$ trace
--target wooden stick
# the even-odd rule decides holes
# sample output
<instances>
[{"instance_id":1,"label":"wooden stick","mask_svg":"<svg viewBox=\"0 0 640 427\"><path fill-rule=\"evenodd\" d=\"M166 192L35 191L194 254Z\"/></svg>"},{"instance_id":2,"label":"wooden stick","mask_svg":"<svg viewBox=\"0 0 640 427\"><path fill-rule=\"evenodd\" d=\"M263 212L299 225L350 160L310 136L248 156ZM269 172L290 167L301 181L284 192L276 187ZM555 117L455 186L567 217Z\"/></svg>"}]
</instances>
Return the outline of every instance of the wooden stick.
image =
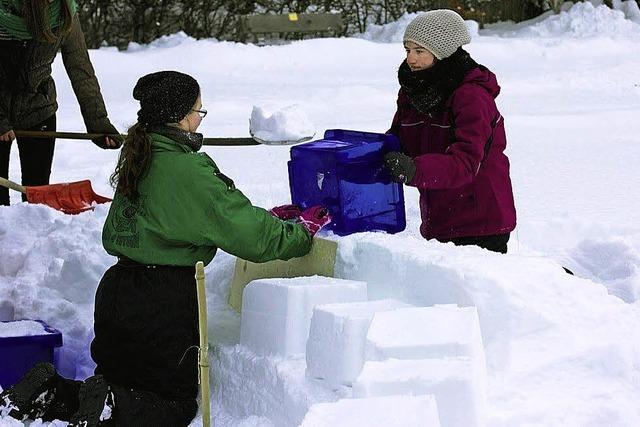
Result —
<instances>
[{"instance_id":1,"label":"wooden stick","mask_svg":"<svg viewBox=\"0 0 640 427\"><path fill-rule=\"evenodd\" d=\"M15 131L16 137L25 138L55 138L64 139L85 140L89 140L106 136L117 136L115 135L108 135L96 133L64 132L40 131ZM261 145L261 142L251 137L220 137L216 138L203 138L203 145L212 146L250 146ZM121 137L125 138L127 136L123 134Z\"/></svg>"},{"instance_id":2,"label":"wooden stick","mask_svg":"<svg viewBox=\"0 0 640 427\"><path fill-rule=\"evenodd\" d=\"M0 177L0 186L1 186L18 191L24 194L26 194L26 187L25 187L7 179Z\"/></svg>"},{"instance_id":3,"label":"wooden stick","mask_svg":"<svg viewBox=\"0 0 640 427\"><path fill-rule=\"evenodd\" d=\"M210 405L210 394L209 373L210 369L208 351L209 346L208 339L207 307L206 302L205 284L204 265L202 261L198 261L196 265L196 272L195 276L197 288L197 293L199 317L199 366L201 393L201 405L203 421L203 426L208 427L211 425Z\"/></svg>"}]
</instances>

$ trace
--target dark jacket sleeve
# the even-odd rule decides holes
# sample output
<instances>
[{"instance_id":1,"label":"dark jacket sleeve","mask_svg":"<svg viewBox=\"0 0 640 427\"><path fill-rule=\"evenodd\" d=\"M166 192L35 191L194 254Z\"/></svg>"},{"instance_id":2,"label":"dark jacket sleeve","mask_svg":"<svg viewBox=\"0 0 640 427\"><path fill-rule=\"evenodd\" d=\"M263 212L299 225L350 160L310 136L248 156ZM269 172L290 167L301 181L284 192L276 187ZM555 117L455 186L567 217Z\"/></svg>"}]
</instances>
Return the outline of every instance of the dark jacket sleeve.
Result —
<instances>
[{"instance_id":1,"label":"dark jacket sleeve","mask_svg":"<svg viewBox=\"0 0 640 427\"><path fill-rule=\"evenodd\" d=\"M264 262L276 259L289 259L307 254L311 247L312 239L307 231L299 224L283 221L273 216L266 210L252 205L250 201L242 192L214 174L210 167L194 168L192 182L203 183L197 188L198 198L205 202L205 209L193 215L194 223L188 227L195 227L200 230L198 234L203 240L195 244L211 244L237 257L254 262Z\"/></svg>"},{"instance_id":2,"label":"dark jacket sleeve","mask_svg":"<svg viewBox=\"0 0 640 427\"><path fill-rule=\"evenodd\" d=\"M81 111L88 132L105 133L113 133L113 127L110 123L97 79L89 57L83 33L77 16L75 16L69 33L65 38L61 46L61 51L64 65L79 103Z\"/></svg>"},{"instance_id":3,"label":"dark jacket sleeve","mask_svg":"<svg viewBox=\"0 0 640 427\"><path fill-rule=\"evenodd\" d=\"M464 85L456 92L451 106L455 124L455 142L450 145L444 154L429 153L421 155L415 158L416 168L416 174L409 185L424 189L447 189L460 187L471 182L477 174L484 154L484 147L491 136L492 130L492 121L497 111L492 97L483 89L474 85Z\"/></svg>"}]
</instances>

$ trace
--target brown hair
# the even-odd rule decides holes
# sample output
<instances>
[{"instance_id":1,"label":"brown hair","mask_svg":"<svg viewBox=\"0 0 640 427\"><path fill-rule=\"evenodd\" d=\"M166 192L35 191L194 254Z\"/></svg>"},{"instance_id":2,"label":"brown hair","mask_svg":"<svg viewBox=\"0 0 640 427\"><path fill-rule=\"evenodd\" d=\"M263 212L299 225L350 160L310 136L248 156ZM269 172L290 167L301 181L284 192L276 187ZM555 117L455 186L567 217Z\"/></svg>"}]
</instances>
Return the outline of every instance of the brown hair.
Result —
<instances>
[{"instance_id":1,"label":"brown hair","mask_svg":"<svg viewBox=\"0 0 640 427\"><path fill-rule=\"evenodd\" d=\"M70 31L73 18L73 14L70 6L68 0L60 0L56 2L51 2L48 0L28 0L23 2L23 8L22 15L28 30L33 36L35 40L51 43L58 41L60 37L64 36ZM59 4L62 22L55 33L49 20L49 7L55 7L56 3Z\"/></svg>"},{"instance_id":2,"label":"brown hair","mask_svg":"<svg viewBox=\"0 0 640 427\"><path fill-rule=\"evenodd\" d=\"M144 126L137 122L129 129L119 156L118 162L114 172L110 178L110 182L113 188L124 196L133 201L139 197L138 186L139 180L147 173L151 159L151 142Z\"/></svg>"}]
</instances>

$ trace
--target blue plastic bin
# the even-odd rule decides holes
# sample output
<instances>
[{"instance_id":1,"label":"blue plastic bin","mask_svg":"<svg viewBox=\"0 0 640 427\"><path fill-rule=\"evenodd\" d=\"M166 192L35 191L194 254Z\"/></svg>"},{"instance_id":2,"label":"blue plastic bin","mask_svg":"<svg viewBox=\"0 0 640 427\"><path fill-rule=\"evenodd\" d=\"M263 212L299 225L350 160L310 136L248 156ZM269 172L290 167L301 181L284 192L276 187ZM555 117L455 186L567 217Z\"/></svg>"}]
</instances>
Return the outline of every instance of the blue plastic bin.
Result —
<instances>
[{"instance_id":1,"label":"blue plastic bin","mask_svg":"<svg viewBox=\"0 0 640 427\"><path fill-rule=\"evenodd\" d=\"M40 335L9 337L0 337L0 384L4 390L19 381L25 373L29 371L34 365L40 362L50 362L57 366L57 361L55 348L62 346L62 336L61 332L51 327L44 322L39 320L35 320L43 325L44 329L43 333Z\"/></svg>"},{"instance_id":2,"label":"blue plastic bin","mask_svg":"<svg viewBox=\"0 0 640 427\"><path fill-rule=\"evenodd\" d=\"M394 135L334 129L325 131L323 139L291 147L291 159L288 163L290 189L292 202L305 208L316 205L322 205L328 208L333 218L332 223L326 227L339 235L346 235L358 232L379 230L394 233L404 230L406 225L402 184L392 182L388 173L383 166L383 157L386 152L400 149L400 143Z\"/></svg>"}]
</instances>

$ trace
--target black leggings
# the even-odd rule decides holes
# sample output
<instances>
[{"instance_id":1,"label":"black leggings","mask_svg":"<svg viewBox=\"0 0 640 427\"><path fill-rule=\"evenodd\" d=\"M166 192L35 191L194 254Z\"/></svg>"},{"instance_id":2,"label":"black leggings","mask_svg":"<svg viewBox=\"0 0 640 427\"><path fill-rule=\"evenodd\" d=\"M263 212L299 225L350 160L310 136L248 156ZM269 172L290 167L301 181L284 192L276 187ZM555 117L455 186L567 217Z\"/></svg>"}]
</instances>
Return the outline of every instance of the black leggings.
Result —
<instances>
[{"instance_id":1,"label":"black leggings","mask_svg":"<svg viewBox=\"0 0 640 427\"><path fill-rule=\"evenodd\" d=\"M55 139L27 138L17 138L17 142L21 165L22 185L29 186L36 186L49 184L55 144ZM4 178L8 178L11 144L10 142L0 141L0 176ZM22 129L20 130L56 131L56 116L54 115L48 119L28 129ZM9 206L9 192L7 188L0 186L0 205ZM26 200L25 194L22 200Z\"/></svg>"},{"instance_id":2,"label":"black leggings","mask_svg":"<svg viewBox=\"0 0 640 427\"><path fill-rule=\"evenodd\" d=\"M473 237L462 237L444 240L438 240L442 242L452 242L457 246L473 245L492 251L505 254L507 253L507 244L510 237L510 232L505 234Z\"/></svg>"},{"instance_id":3,"label":"black leggings","mask_svg":"<svg viewBox=\"0 0 640 427\"><path fill-rule=\"evenodd\" d=\"M92 357L97 365L95 373L102 374L107 382L115 385L116 406L114 416L117 425L136 425L175 426L188 425L197 412L198 374L197 360L199 339L197 299L194 267L156 266L141 265L131 261L120 261L104 274L96 293L94 319L95 338L91 346Z\"/></svg>"}]
</instances>

